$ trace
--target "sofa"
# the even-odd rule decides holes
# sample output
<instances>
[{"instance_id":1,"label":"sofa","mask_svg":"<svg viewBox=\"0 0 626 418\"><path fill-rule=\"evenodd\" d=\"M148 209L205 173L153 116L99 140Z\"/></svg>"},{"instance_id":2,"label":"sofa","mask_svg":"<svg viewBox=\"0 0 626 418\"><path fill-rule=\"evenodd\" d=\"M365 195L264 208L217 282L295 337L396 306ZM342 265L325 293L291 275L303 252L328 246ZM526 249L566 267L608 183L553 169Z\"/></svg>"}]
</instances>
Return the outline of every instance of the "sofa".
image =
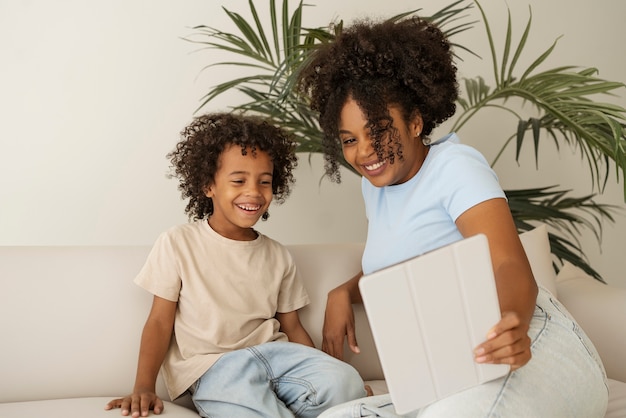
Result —
<instances>
[{"instance_id":1,"label":"sofa","mask_svg":"<svg viewBox=\"0 0 626 418\"><path fill-rule=\"evenodd\" d=\"M133 387L140 334L151 304L151 297L132 282L150 250L150 246L50 246L46 247L0 246L0 328L2 335L2 354L0 358L0 417L15 418L50 417L58 418L77 417L120 417L120 410L105 411L104 406L110 399L129 393ZM610 401L606 417L626 417L626 289L602 284L568 263L557 274L553 270L545 226L521 235L537 281L554 293L570 311L595 344L606 367L609 379ZM288 245L313 302L301 311L302 321L319 348L327 292L358 271L363 245L358 243ZM356 306L357 336L362 354L346 353L346 360L355 366L377 394L387 390L363 308ZM166 402L164 417L198 417L189 398L169 399L160 378L156 390Z\"/></svg>"}]
</instances>

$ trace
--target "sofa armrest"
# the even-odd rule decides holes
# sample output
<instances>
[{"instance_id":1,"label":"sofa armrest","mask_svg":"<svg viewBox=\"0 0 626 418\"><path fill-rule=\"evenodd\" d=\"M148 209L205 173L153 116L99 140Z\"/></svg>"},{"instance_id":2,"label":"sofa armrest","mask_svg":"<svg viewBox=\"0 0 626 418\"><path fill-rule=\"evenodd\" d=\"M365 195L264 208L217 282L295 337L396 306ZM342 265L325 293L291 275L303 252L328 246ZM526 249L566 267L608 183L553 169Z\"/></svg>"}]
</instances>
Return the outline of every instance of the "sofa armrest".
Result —
<instances>
[{"instance_id":1,"label":"sofa armrest","mask_svg":"<svg viewBox=\"0 0 626 418\"><path fill-rule=\"evenodd\" d=\"M141 331L151 305L152 297L133 283L132 279L141 268L150 250L149 246L0 246L0 295L4 295L0 307L0 326L3 344L0 359L0 374L6 383L0 392L0 403L65 398L119 396L131 391L135 376ZM159 384L159 394L168 400L163 384Z\"/></svg>"},{"instance_id":2,"label":"sofa armrest","mask_svg":"<svg viewBox=\"0 0 626 418\"><path fill-rule=\"evenodd\" d=\"M609 378L626 382L626 363L623 356L626 351L626 300L626 288L621 288L604 284L594 279L582 270L566 262L557 277L558 297L593 342L604 364Z\"/></svg>"}]
</instances>

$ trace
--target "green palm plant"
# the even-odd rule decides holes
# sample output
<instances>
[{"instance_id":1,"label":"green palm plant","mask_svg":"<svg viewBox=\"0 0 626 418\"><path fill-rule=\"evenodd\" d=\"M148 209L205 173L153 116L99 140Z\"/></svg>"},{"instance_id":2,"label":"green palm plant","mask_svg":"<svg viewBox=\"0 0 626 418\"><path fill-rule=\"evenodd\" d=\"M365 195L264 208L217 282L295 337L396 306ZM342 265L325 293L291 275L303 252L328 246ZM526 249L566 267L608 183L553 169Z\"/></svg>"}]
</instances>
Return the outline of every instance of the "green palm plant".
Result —
<instances>
[{"instance_id":1,"label":"green palm plant","mask_svg":"<svg viewBox=\"0 0 626 418\"><path fill-rule=\"evenodd\" d=\"M503 151L515 140L517 158L527 137L532 137L537 160L540 138L550 138L558 145L562 142L579 147L587 161L595 184L602 191L608 178L611 162L615 164L618 178L626 172L624 117L626 110L621 107L592 100L591 96L609 93L625 85L596 78L596 69L565 66L540 72L536 71L555 48L556 41L517 78L514 74L530 31L532 14L518 45L513 49L511 16L510 12L502 59L498 61L490 26L483 9L477 1L457 0L433 14L421 17L437 24L453 42L456 35L472 28L478 21L468 21L472 7L477 4L486 31L491 53L495 83L494 87L488 86L482 77L461 80L466 90L457 101L460 109L452 129L458 131L482 109L495 108L511 113L518 122L513 134L505 140L492 165L496 163ZM222 8L240 32L231 33L207 26L195 26L193 36L186 39L207 49L226 51L235 57L232 61L216 62L206 67L232 66L248 70L249 74L215 85L202 99L198 111L224 92L235 89L249 100L233 107L233 111L256 113L270 117L295 135L299 152L322 153L322 134L314 114L293 87L298 71L317 44L331 41L342 29L342 20L328 27L306 28L301 25L305 5L301 1L291 13L288 0L283 0L280 15L275 0L269 0L269 25L263 25L253 0L248 1L251 23L239 14ZM553 227L559 234L550 233L552 252L559 261L567 260L602 281L600 275L587 263L578 240L582 228L591 229L600 243L603 221L613 222L615 207L594 202L594 194L576 198L555 186L519 190L505 190L518 230L522 232L533 228L533 222L541 221ZM506 101L515 97L537 110L541 117L526 117L505 106ZM466 46L452 42L455 50L475 54ZM420 8L390 18L396 20L418 13Z\"/></svg>"},{"instance_id":2,"label":"green palm plant","mask_svg":"<svg viewBox=\"0 0 626 418\"><path fill-rule=\"evenodd\" d=\"M204 69L219 66L234 66L250 70L250 74L220 83L203 96L198 111L221 94L234 89L244 94L250 101L233 106L234 111L259 113L275 119L279 124L293 133L298 143L298 152L322 153L322 134L314 114L292 88L298 70L316 44L331 41L342 28L342 21L327 28L306 28L301 25L303 12L306 6L301 1L291 14L288 0L283 0L280 16L274 0L269 0L269 30L264 28L253 0L248 1L253 24L236 12L223 8L226 14L239 30L238 34L225 32L219 29L202 25L192 28L196 32L186 40L202 45L203 49L215 49L232 53L236 60L212 63ZM472 23L462 23L454 24L459 14L469 9L470 5L455 7L464 0L459 0L428 18L443 27L453 24L446 33L451 36L470 28ZM419 10L413 10L391 18L396 20L413 14ZM454 44L456 48L469 51L465 46ZM348 164L344 164L346 168L351 169Z\"/></svg>"}]
</instances>

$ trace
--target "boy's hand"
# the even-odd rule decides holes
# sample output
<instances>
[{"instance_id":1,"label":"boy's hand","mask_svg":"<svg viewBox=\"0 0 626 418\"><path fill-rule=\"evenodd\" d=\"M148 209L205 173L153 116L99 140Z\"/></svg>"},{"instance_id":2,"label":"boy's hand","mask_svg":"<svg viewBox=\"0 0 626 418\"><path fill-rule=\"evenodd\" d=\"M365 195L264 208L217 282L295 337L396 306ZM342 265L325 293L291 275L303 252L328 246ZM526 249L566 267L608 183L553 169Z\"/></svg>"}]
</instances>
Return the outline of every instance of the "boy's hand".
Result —
<instances>
[{"instance_id":1,"label":"boy's hand","mask_svg":"<svg viewBox=\"0 0 626 418\"><path fill-rule=\"evenodd\" d=\"M143 417L147 417L152 409L155 415L160 415L164 408L162 400L153 392L142 392L140 393L134 393L125 397L112 400L105 406L105 410L109 410L117 408L121 408L121 415L126 416L130 415L134 418Z\"/></svg>"},{"instance_id":2,"label":"boy's hand","mask_svg":"<svg viewBox=\"0 0 626 418\"><path fill-rule=\"evenodd\" d=\"M528 324L522 321L517 313L513 312L504 312L501 319L488 333L486 341L476 347L474 352L476 362L480 363L507 364L511 365L511 370L515 370L526 364L531 358L531 352L530 347L531 341L528 335Z\"/></svg>"}]
</instances>

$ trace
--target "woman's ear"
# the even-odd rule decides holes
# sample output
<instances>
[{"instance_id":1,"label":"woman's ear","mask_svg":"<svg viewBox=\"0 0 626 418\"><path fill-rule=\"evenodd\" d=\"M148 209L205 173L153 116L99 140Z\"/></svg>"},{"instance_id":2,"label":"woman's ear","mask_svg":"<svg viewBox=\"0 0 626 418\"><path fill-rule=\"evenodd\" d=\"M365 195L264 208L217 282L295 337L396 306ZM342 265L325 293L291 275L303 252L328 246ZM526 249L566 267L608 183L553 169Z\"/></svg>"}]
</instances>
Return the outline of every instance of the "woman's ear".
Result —
<instances>
[{"instance_id":1,"label":"woman's ear","mask_svg":"<svg viewBox=\"0 0 626 418\"><path fill-rule=\"evenodd\" d=\"M409 128L411 133L414 137L418 137L421 135L423 128L423 121L421 115L416 110L412 116L411 120L409 124Z\"/></svg>"}]
</instances>

